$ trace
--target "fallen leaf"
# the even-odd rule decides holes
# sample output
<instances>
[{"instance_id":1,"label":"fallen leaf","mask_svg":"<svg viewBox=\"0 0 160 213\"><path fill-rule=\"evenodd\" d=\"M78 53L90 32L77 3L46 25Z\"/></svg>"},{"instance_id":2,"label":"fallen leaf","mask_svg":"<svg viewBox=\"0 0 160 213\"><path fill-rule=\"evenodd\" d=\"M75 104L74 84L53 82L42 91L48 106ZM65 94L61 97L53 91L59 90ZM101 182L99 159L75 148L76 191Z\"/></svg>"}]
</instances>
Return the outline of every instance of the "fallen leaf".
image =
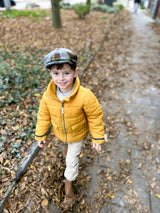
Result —
<instances>
[{"instance_id":1,"label":"fallen leaf","mask_svg":"<svg viewBox=\"0 0 160 213\"><path fill-rule=\"evenodd\" d=\"M108 142L108 139L107 134L104 134L105 142Z\"/></svg>"},{"instance_id":2,"label":"fallen leaf","mask_svg":"<svg viewBox=\"0 0 160 213\"><path fill-rule=\"evenodd\" d=\"M51 166L48 166L48 171L51 171Z\"/></svg>"},{"instance_id":3,"label":"fallen leaf","mask_svg":"<svg viewBox=\"0 0 160 213\"><path fill-rule=\"evenodd\" d=\"M110 162L111 161L110 157L106 157L104 160L107 162Z\"/></svg>"},{"instance_id":4,"label":"fallen leaf","mask_svg":"<svg viewBox=\"0 0 160 213\"><path fill-rule=\"evenodd\" d=\"M156 194L156 198L157 196L160 200L160 194Z\"/></svg>"},{"instance_id":5,"label":"fallen leaf","mask_svg":"<svg viewBox=\"0 0 160 213\"><path fill-rule=\"evenodd\" d=\"M24 178L21 178L20 181L22 184L24 182Z\"/></svg>"},{"instance_id":6,"label":"fallen leaf","mask_svg":"<svg viewBox=\"0 0 160 213\"><path fill-rule=\"evenodd\" d=\"M19 208L23 206L22 202L20 201L18 202Z\"/></svg>"},{"instance_id":7,"label":"fallen leaf","mask_svg":"<svg viewBox=\"0 0 160 213\"><path fill-rule=\"evenodd\" d=\"M156 184L156 182L153 182L151 185L152 189L155 188Z\"/></svg>"},{"instance_id":8,"label":"fallen leaf","mask_svg":"<svg viewBox=\"0 0 160 213\"><path fill-rule=\"evenodd\" d=\"M82 152L79 156L80 158L83 157L83 153Z\"/></svg>"},{"instance_id":9,"label":"fallen leaf","mask_svg":"<svg viewBox=\"0 0 160 213\"><path fill-rule=\"evenodd\" d=\"M127 125L129 127L133 126L132 125L132 123L131 122L127 122L126 126Z\"/></svg>"},{"instance_id":10,"label":"fallen leaf","mask_svg":"<svg viewBox=\"0 0 160 213\"><path fill-rule=\"evenodd\" d=\"M13 126L12 129L15 131L19 129L19 128L18 124L17 126Z\"/></svg>"},{"instance_id":11,"label":"fallen leaf","mask_svg":"<svg viewBox=\"0 0 160 213\"><path fill-rule=\"evenodd\" d=\"M140 162L137 168L140 169L142 167L142 163Z\"/></svg>"},{"instance_id":12,"label":"fallen leaf","mask_svg":"<svg viewBox=\"0 0 160 213\"><path fill-rule=\"evenodd\" d=\"M29 166L31 167L29 168L34 169L34 166L32 165Z\"/></svg>"},{"instance_id":13,"label":"fallen leaf","mask_svg":"<svg viewBox=\"0 0 160 213\"><path fill-rule=\"evenodd\" d=\"M20 187L21 191L23 191L24 190L26 185L25 186L25 182L21 182Z\"/></svg>"},{"instance_id":14,"label":"fallen leaf","mask_svg":"<svg viewBox=\"0 0 160 213\"><path fill-rule=\"evenodd\" d=\"M107 174L103 176L107 177L107 180L112 181L113 180L111 176L108 176Z\"/></svg>"},{"instance_id":15,"label":"fallen leaf","mask_svg":"<svg viewBox=\"0 0 160 213\"><path fill-rule=\"evenodd\" d=\"M7 202L5 208L8 210L10 207L9 202Z\"/></svg>"},{"instance_id":16,"label":"fallen leaf","mask_svg":"<svg viewBox=\"0 0 160 213\"><path fill-rule=\"evenodd\" d=\"M41 205L44 209L47 205L48 207L48 201L49 200L45 199L41 202Z\"/></svg>"},{"instance_id":17,"label":"fallen leaf","mask_svg":"<svg viewBox=\"0 0 160 213\"><path fill-rule=\"evenodd\" d=\"M3 161L4 159L2 155L0 155L0 163L3 164Z\"/></svg>"},{"instance_id":18,"label":"fallen leaf","mask_svg":"<svg viewBox=\"0 0 160 213\"><path fill-rule=\"evenodd\" d=\"M20 143L21 142L21 138L20 140L16 140L15 143Z\"/></svg>"},{"instance_id":19,"label":"fallen leaf","mask_svg":"<svg viewBox=\"0 0 160 213\"><path fill-rule=\"evenodd\" d=\"M47 193L44 188L41 188L41 193L44 195L48 194Z\"/></svg>"},{"instance_id":20,"label":"fallen leaf","mask_svg":"<svg viewBox=\"0 0 160 213\"><path fill-rule=\"evenodd\" d=\"M126 183L128 184L132 184L134 182L130 179L128 179Z\"/></svg>"},{"instance_id":21,"label":"fallen leaf","mask_svg":"<svg viewBox=\"0 0 160 213\"><path fill-rule=\"evenodd\" d=\"M109 197L113 199L115 196L110 194L107 194Z\"/></svg>"},{"instance_id":22,"label":"fallen leaf","mask_svg":"<svg viewBox=\"0 0 160 213\"><path fill-rule=\"evenodd\" d=\"M40 98L41 96L41 95L37 93L33 95L37 97Z\"/></svg>"}]
</instances>

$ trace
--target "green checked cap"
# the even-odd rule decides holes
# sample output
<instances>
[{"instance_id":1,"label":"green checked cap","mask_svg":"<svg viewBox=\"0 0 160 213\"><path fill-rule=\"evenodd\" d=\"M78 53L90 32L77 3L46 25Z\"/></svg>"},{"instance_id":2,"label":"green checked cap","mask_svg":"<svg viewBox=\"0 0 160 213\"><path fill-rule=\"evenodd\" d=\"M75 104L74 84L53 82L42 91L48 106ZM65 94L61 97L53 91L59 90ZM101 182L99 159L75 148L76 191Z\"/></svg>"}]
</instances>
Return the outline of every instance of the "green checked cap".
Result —
<instances>
[{"instance_id":1,"label":"green checked cap","mask_svg":"<svg viewBox=\"0 0 160 213\"><path fill-rule=\"evenodd\" d=\"M77 55L74 54L70 49L62 48L58 48L49 53L45 56L43 61L44 63L44 67L47 68L52 65L54 64L58 64L67 63L72 64L70 65L75 64L76 66L77 62Z\"/></svg>"}]
</instances>

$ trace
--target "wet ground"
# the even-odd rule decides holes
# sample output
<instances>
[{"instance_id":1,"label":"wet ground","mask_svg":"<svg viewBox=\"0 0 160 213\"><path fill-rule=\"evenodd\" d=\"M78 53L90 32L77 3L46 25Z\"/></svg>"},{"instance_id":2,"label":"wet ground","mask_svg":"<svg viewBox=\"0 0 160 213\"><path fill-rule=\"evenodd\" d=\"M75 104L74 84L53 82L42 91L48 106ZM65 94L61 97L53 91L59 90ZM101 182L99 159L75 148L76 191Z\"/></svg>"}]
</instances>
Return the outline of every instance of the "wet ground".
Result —
<instances>
[{"instance_id":1,"label":"wet ground","mask_svg":"<svg viewBox=\"0 0 160 213\"><path fill-rule=\"evenodd\" d=\"M104 146L104 153L99 156L94 162L94 166L90 170L92 178L90 188L88 195L88 202L92 203L92 207L88 212L113 213L120 213L139 212L156 213L160 212L160 128L160 48L159 41L160 37L152 30L152 20L146 11L139 10L135 15L130 7L130 17L125 25L119 24L118 29L113 30L108 41L104 42L103 50L105 55L97 56L103 62L107 57L108 65L106 68L106 77L103 82L99 82L103 88L101 101L104 113L104 120L106 125L106 129L109 133L108 141ZM98 210L98 204L93 196L98 193L99 203L104 206ZM119 42L113 40L119 35ZM114 62L111 65L109 58L112 58ZM114 45L114 52L112 49L109 55L109 47L111 50ZM97 188L99 183L102 188ZM110 95L110 100L107 99Z\"/></svg>"}]
</instances>

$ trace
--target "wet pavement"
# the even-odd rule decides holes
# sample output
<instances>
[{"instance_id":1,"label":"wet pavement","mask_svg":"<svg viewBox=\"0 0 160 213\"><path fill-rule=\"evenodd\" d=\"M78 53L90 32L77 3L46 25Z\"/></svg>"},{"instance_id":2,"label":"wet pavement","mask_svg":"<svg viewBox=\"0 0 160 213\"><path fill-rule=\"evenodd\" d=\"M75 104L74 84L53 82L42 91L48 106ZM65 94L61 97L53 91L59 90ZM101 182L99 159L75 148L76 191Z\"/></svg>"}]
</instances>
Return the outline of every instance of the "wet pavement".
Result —
<instances>
[{"instance_id":1,"label":"wet pavement","mask_svg":"<svg viewBox=\"0 0 160 213\"><path fill-rule=\"evenodd\" d=\"M102 191L106 189L106 193L112 193L111 200L106 199L106 204L97 212L104 213L120 213L139 212L156 213L160 212L160 83L160 55L159 36L154 33L151 26L153 21L147 11L139 10L137 14L134 14L133 7L129 6L129 10L132 18L126 22L126 26L120 26L126 31L131 31L130 36L119 45L122 55L115 53L114 57L116 58L117 62L122 61L121 65L118 69L116 75L118 87L112 87L104 94L102 103L105 120L107 116L113 117L114 127L118 133L114 137L114 131L105 146L105 153L95 160L94 167L96 170L100 169L100 173L104 174L106 178L106 187L104 180L100 180L99 174L93 175L91 171L92 180L89 195L90 202L95 201L91 196L95 193L100 193L96 186L97 180L103 184ZM109 93L112 93L111 101L107 101ZM93 209L88 212L96 212ZM114 77L110 78L114 81ZM107 192L106 188L110 189Z\"/></svg>"}]
</instances>

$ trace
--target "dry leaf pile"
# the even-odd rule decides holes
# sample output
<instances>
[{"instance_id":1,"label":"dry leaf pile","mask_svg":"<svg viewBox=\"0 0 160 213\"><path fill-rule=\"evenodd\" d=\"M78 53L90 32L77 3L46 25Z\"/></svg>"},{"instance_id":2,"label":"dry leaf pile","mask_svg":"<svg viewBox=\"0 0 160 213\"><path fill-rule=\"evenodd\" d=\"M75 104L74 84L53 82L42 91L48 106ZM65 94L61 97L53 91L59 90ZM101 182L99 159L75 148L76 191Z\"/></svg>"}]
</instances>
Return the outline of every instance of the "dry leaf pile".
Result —
<instances>
[{"instance_id":1,"label":"dry leaf pile","mask_svg":"<svg viewBox=\"0 0 160 213\"><path fill-rule=\"evenodd\" d=\"M28 19L24 18L12 19L7 20L7 26L6 24L6 20L1 20L1 29L0 33L1 41L1 46L6 45L15 49L19 48L23 50L27 48L35 47L39 49L44 49L47 53L51 51L57 47L62 47L69 48L76 52L79 55L81 52L86 51L86 47L91 39L93 42L93 50L98 46L108 28L110 19L115 15L113 14L109 14L105 15L104 13L98 12L92 12L87 16L85 21L78 19L77 15L75 14L73 10L65 10L61 12L62 26L62 30L54 30L52 27L52 23L50 11L48 10L49 16L43 19L39 22L33 22Z\"/></svg>"}]
</instances>

